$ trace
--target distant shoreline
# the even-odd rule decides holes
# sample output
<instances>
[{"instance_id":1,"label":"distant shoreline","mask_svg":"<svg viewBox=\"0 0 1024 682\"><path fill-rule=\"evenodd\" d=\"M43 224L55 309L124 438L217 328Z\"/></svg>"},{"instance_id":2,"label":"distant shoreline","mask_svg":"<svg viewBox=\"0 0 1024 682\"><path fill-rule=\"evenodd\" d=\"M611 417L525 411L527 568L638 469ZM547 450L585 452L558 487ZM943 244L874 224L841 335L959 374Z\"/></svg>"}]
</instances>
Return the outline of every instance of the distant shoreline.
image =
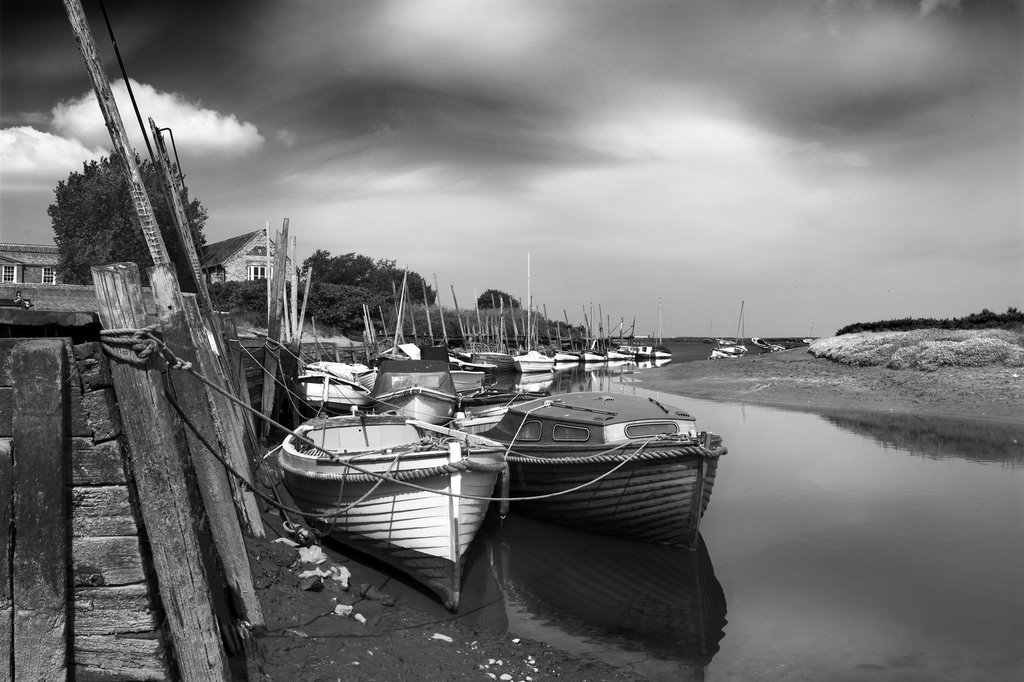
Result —
<instances>
[{"instance_id":1,"label":"distant shoreline","mask_svg":"<svg viewBox=\"0 0 1024 682\"><path fill-rule=\"evenodd\" d=\"M838 412L872 412L946 416L952 418L996 422L1024 427L1024 369L999 366L971 367L943 367L934 372L843 365L831 360L813 357L804 347L790 350L728 359L675 362L634 375L639 387L700 399L739 402L806 411L834 414Z\"/></svg>"}]
</instances>

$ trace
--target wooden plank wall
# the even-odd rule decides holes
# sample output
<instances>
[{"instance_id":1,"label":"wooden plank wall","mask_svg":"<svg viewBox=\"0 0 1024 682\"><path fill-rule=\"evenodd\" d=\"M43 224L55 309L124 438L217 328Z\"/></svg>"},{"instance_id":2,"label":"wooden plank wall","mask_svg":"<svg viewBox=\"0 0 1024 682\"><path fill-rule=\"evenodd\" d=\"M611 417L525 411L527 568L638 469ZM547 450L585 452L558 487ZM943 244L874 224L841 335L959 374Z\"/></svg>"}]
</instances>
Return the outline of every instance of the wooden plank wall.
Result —
<instances>
[{"instance_id":1,"label":"wooden plank wall","mask_svg":"<svg viewBox=\"0 0 1024 682\"><path fill-rule=\"evenodd\" d=\"M4 567L14 565L14 572L22 573L20 564L4 560L11 547L4 540L12 532L27 533L10 507L13 496L9 484L19 479L8 474L25 452L24 440L36 440L23 435L26 425L38 434L39 428L18 404L30 384L39 384L39 350L32 344L57 343L66 359L60 376L50 376L44 381L62 386L66 409L61 410L62 433L52 430L50 436L64 443L56 449L64 465L64 502L70 514L54 514L51 507L47 516L70 526L70 585L50 584L54 593L64 591L63 601L68 605L67 632L72 646L59 649L67 652L66 677L78 680L161 680L175 677L161 624L158 599L140 538L138 506L126 475L124 442L109 367L98 342L72 345L70 340L0 339L0 530L0 589L0 680L38 678L34 669L25 670L25 644L8 634L12 626L11 612L21 609L25 596L12 588L14 576L5 576ZM44 543L17 543L16 552L23 546L54 547L53 534L48 534ZM48 674L45 679L61 679Z\"/></svg>"}]
</instances>

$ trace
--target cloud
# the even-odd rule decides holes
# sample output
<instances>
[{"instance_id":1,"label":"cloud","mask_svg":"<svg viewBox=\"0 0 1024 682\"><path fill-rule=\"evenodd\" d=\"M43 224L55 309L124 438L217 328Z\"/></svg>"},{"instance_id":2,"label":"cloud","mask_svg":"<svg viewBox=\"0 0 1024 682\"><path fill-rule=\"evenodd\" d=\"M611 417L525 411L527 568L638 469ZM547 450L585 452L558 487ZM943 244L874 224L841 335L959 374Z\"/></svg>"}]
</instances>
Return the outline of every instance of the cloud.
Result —
<instances>
[{"instance_id":1,"label":"cloud","mask_svg":"<svg viewBox=\"0 0 1024 682\"><path fill-rule=\"evenodd\" d=\"M0 182L5 190L25 190L29 191L52 190L58 180L64 179L73 171L79 170L82 163L98 158L107 153L101 146L89 148L80 142L37 130L31 127L22 126L0 130Z\"/></svg>"},{"instance_id":2,"label":"cloud","mask_svg":"<svg viewBox=\"0 0 1024 682\"><path fill-rule=\"evenodd\" d=\"M147 84L141 84L132 79L131 85L144 120L152 117L158 126L172 128L178 152L186 157L233 157L245 155L259 149L265 140L252 123L239 122L234 115L216 112L189 101L179 94L162 92ZM63 101L53 108L53 128L64 136L80 140L86 144L109 144L109 137L94 92L90 91L75 99ZM138 149L145 149L124 80L117 80L111 87L131 143Z\"/></svg>"},{"instance_id":3,"label":"cloud","mask_svg":"<svg viewBox=\"0 0 1024 682\"><path fill-rule=\"evenodd\" d=\"M959 10L961 5L961 0L921 0L920 7L921 16L926 16L940 7L946 7Z\"/></svg>"}]
</instances>

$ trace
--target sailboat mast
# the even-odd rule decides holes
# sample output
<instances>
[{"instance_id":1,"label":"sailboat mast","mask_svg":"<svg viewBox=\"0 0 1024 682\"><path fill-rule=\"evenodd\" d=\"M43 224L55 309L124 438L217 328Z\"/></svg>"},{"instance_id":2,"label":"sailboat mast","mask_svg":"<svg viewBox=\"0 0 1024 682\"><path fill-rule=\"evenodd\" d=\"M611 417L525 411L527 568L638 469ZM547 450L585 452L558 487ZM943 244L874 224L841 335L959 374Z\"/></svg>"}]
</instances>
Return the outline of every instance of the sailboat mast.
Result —
<instances>
[{"instance_id":1,"label":"sailboat mast","mask_svg":"<svg viewBox=\"0 0 1024 682\"><path fill-rule=\"evenodd\" d=\"M532 306L531 283L531 267L530 252L527 253L527 300L528 304L526 328L525 332L526 340L526 348L528 352L532 348L531 339L532 332L531 321Z\"/></svg>"}]
</instances>

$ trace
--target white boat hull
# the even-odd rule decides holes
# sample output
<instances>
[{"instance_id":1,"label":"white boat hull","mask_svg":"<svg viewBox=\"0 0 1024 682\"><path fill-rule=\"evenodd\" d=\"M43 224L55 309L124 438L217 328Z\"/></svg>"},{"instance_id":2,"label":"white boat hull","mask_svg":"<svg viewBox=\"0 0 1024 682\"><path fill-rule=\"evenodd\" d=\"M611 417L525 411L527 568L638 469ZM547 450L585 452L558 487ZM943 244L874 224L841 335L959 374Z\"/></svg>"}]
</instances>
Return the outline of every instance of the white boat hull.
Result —
<instances>
[{"instance_id":1,"label":"white boat hull","mask_svg":"<svg viewBox=\"0 0 1024 682\"><path fill-rule=\"evenodd\" d=\"M344 444L324 442L327 451L345 451L332 458L316 450L304 449L290 436L282 448L279 461L285 485L300 509L311 517L321 517L335 539L401 569L439 595L449 609L456 610L460 596L461 564L465 553L483 521L489 502L485 498L492 496L497 477L503 466L503 450L477 447L466 451L455 441L428 450L416 450L421 433L398 418L372 415L364 417L344 417L306 423L299 431L316 442L337 440L331 430L344 430ZM410 432L397 444L389 433ZM378 430L379 420L395 420ZM389 477L382 484L379 476Z\"/></svg>"}]
</instances>

